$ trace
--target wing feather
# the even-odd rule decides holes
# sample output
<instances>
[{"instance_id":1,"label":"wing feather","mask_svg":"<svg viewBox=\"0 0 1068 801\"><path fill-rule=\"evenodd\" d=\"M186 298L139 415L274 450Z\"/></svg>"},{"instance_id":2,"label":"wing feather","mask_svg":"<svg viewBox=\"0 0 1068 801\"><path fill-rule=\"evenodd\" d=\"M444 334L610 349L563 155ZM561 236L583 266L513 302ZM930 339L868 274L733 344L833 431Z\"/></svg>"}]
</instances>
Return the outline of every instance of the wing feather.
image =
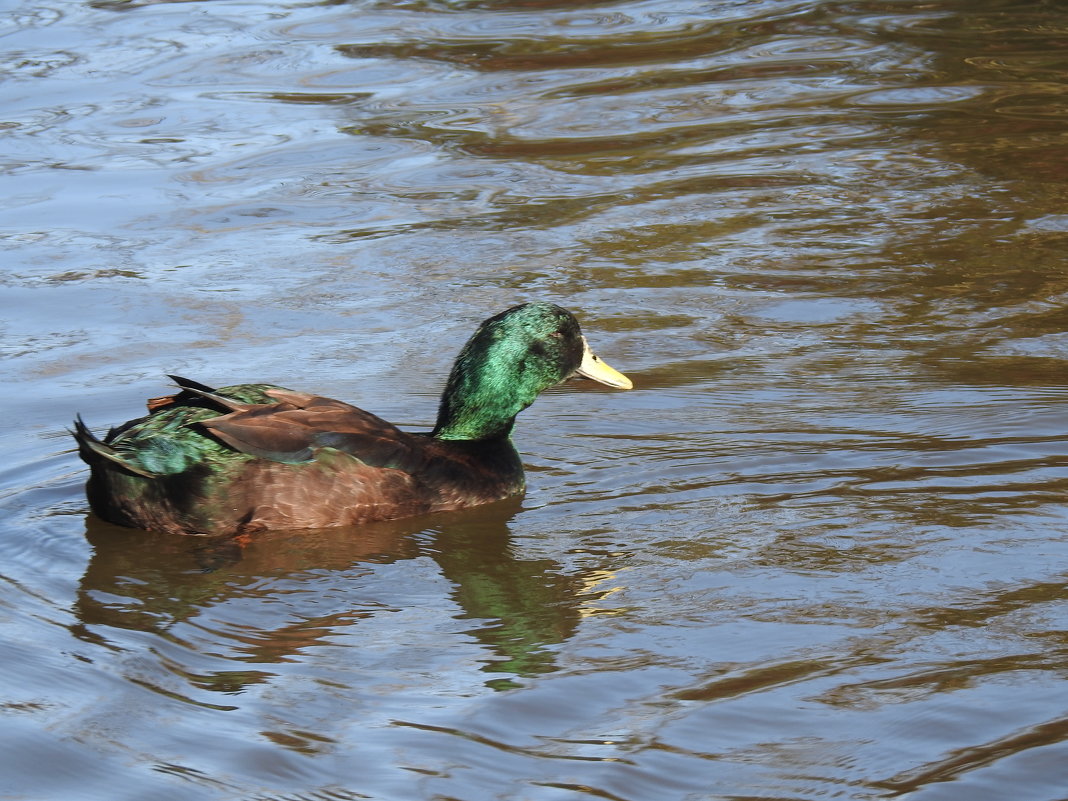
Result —
<instances>
[{"instance_id":1,"label":"wing feather","mask_svg":"<svg viewBox=\"0 0 1068 801\"><path fill-rule=\"evenodd\" d=\"M272 390L268 393L280 401L276 404L258 405L198 423L228 445L243 453L273 461L295 463L311 461L322 448L331 448L349 455L370 466L409 469L419 462L419 449L413 446L422 439L402 431L376 415L340 401L296 392Z\"/></svg>"}]
</instances>

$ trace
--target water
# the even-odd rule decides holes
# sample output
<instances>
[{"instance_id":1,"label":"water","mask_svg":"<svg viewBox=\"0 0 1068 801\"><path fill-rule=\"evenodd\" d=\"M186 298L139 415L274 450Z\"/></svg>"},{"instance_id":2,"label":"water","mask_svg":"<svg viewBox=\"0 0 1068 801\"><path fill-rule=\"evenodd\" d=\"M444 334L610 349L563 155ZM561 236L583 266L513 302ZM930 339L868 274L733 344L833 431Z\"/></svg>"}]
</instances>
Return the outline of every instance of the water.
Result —
<instances>
[{"instance_id":1,"label":"water","mask_svg":"<svg viewBox=\"0 0 1068 801\"><path fill-rule=\"evenodd\" d=\"M1 533L0 796L30 799L415 799L616 800L869 799L1058 801L1068 788L1068 724L1063 703L1068 623L1065 279L1068 15L1053 2L365 2L11 2L0 31L0 229L5 251L0 329L5 379ZM352 530L264 535L248 545L131 533L89 518L66 424L79 410L97 430L136 415L172 372L210 383L269 380L350 400L405 426L428 427L450 359L481 318L534 297L573 308L601 356L636 380L629 394L581 384L553 390L520 417L516 435L531 489L521 502Z\"/></svg>"}]
</instances>

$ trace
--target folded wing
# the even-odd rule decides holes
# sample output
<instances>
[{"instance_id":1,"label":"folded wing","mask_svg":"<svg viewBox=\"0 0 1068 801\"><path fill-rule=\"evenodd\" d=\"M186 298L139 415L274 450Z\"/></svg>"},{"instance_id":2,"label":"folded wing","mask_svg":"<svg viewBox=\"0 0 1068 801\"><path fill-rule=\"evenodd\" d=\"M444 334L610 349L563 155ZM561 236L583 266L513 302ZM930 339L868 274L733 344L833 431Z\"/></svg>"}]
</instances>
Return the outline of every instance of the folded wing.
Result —
<instances>
[{"instance_id":1,"label":"folded wing","mask_svg":"<svg viewBox=\"0 0 1068 801\"><path fill-rule=\"evenodd\" d=\"M291 464L312 461L323 448L330 448L350 455L368 466L411 469L420 461L418 449L413 447L418 435L408 434L375 415L344 402L306 393L272 389L267 392L277 403L255 405L198 423L235 450L260 458Z\"/></svg>"}]
</instances>

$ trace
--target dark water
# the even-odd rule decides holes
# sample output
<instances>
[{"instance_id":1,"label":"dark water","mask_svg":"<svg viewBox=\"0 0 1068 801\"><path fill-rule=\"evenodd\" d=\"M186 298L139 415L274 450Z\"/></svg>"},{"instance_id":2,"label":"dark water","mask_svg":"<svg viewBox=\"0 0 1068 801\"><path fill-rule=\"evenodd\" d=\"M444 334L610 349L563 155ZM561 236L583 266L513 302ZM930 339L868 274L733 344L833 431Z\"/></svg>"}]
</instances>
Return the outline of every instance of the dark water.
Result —
<instances>
[{"instance_id":1,"label":"dark water","mask_svg":"<svg viewBox=\"0 0 1068 801\"><path fill-rule=\"evenodd\" d=\"M918 801L1062 801L1068 797L1068 434L1068 14L1058 2L553 2L11 2L0 24L0 234L3 238L4 427L0 540L0 797L18 799L379 799L691 801L695 799L914 799ZM517 432L531 490L522 502L350 531L265 535L247 547L127 532L87 518L81 468L64 427L78 410L98 429L134 416L173 371L211 384L264 379L348 399L404 425L428 426L449 361L480 318L533 297L573 308L602 356L636 380L630 394L576 385L552 391L521 417Z\"/></svg>"}]
</instances>

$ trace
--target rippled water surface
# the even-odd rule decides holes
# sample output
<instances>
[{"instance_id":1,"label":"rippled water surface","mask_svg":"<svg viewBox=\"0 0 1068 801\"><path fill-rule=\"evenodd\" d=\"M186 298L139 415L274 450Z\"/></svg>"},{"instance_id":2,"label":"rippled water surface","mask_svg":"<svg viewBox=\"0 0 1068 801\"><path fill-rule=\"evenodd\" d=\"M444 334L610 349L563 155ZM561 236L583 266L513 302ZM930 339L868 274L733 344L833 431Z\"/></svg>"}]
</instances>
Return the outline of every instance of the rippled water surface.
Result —
<instances>
[{"instance_id":1,"label":"rippled water surface","mask_svg":"<svg viewBox=\"0 0 1068 801\"><path fill-rule=\"evenodd\" d=\"M1064 801L1068 792L1068 434L1068 13L1060 3L999 0L908 2L441 0L378 2L11 0L0 23L0 206L5 459L0 475L0 796L15 799L375 799L692 801L710 799L916 799L924 801ZM213 384L268 380L351 400L405 426L428 427L452 357L481 318L535 297L573 308L601 355L636 381L629 394L578 384L552 390L520 418L515 439L529 470L527 497L473 511L348 530L264 535L247 544L150 535L109 526L86 515L84 473L65 428L78 411L98 430L139 414L143 399L164 393L168 371Z\"/></svg>"}]
</instances>

